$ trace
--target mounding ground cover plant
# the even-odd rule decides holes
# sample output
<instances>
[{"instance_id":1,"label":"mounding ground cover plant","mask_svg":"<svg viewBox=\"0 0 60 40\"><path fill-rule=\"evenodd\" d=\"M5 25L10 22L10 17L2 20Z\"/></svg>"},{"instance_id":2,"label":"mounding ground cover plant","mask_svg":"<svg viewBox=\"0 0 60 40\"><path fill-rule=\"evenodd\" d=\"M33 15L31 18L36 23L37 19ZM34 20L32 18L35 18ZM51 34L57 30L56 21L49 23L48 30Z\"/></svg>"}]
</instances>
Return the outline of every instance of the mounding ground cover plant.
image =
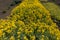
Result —
<instances>
[{"instance_id":1,"label":"mounding ground cover plant","mask_svg":"<svg viewBox=\"0 0 60 40\"><path fill-rule=\"evenodd\" d=\"M12 10L10 17L9 15L8 18L5 20L1 19L0 22L0 40L60 40L60 32L58 28L57 27L57 26L51 19L49 11L46 10L38 0L23 0L21 4Z\"/></svg>"},{"instance_id":2,"label":"mounding ground cover plant","mask_svg":"<svg viewBox=\"0 0 60 40\"><path fill-rule=\"evenodd\" d=\"M52 15L55 19L60 20L60 7L54 3L48 2L47 3L43 3L43 4L46 8L46 9L50 11L51 17Z\"/></svg>"}]
</instances>

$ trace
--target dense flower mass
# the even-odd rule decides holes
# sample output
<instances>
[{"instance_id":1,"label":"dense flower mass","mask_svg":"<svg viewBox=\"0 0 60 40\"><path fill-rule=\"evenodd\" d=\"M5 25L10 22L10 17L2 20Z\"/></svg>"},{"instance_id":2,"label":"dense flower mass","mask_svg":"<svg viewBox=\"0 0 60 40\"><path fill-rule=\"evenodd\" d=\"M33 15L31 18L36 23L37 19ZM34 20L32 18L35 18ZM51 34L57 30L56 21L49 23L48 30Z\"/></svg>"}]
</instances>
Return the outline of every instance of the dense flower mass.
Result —
<instances>
[{"instance_id":1,"label":"dense flower mass","mask_svg":"<svg viewBox=\"0 0 60 40\"><path fill-rule=\"evenodd\" d=\"M0 22L0 40L60 40L60 33L59 29L58 29L56 24L54 23L53 22L51 19L49 11L48 11L43 7L41 3L40 4L38 0L24 0L21 4L12 10L11 15L6 19L8 20L5 20L1 19Z\"/></svg>"}]
</instances>

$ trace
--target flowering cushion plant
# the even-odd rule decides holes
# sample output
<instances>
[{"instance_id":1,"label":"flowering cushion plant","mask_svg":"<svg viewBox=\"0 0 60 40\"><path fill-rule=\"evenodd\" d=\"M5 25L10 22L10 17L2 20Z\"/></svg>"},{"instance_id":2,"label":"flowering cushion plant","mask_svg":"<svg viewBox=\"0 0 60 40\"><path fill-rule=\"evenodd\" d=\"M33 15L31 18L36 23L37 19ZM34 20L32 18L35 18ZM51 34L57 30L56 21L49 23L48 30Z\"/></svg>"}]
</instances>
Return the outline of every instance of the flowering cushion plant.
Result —
<instances>
[{"instance_id":1,"label":"flowering cushion plant","mask_svg":"<svg viewBox=\"0 0 60 40\"><path fill-rule=\"evenodd\" d=\"M49 11L48 11L43 7L41 3L40 4L38 0L24 0L21 4L12 10L11 15L6 19L8 20L5 20L1 19L0 22L0 40L60 40L60 33L59 29L58 29L56 24L54 23L53 22L51 19Z\"/></svg>"}]
</instances>

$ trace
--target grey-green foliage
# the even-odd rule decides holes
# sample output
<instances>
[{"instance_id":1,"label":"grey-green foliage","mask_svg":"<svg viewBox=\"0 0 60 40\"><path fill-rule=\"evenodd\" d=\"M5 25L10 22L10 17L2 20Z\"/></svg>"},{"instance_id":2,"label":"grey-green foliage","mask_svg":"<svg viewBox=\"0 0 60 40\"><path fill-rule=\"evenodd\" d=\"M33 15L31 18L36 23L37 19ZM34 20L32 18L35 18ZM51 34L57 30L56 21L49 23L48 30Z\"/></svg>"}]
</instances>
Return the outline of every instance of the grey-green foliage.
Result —
<instances>
[{"instance_id":1,"label":"grey-green foliage","mask_svg":"<svg viewBox=\"0 0 60 40\"><path fill-rule=\"evenodd\" d=\"M50 11L52 17L53 16L55 19L60 20L60 10L59 6L53 3L49 2L47 3L43 3L43 4L46 8L47 9Z\"/></svg>"}]
</instances>

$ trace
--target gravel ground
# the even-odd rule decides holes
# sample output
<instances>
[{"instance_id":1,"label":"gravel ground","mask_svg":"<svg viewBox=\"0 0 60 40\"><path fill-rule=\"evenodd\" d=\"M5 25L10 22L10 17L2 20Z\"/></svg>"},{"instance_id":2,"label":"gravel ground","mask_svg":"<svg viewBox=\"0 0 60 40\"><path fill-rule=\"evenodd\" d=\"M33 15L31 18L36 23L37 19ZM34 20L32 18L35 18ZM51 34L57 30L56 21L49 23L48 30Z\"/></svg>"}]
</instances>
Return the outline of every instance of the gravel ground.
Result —
<instances>
[{"instance_id":1,"label":"gravel ground","mask_svg":"<svg viewBox=\"0 0 60 40\"><path fill-rule=\"evenodd\" d=\"M10 8L8 11L8 8L10 4L12 1L13 0L0 0L0 18L4 18L10 14Z\"/></svg>"},{"instance_id":2,"label":"gravel ground","mask_svg":"<svg viewBox=\"0 0 60 40\"><path fill-rule=\"evenodd\" d=\"M22 2L19 0L0 0L0 18L5 18L10 15L11 10L17 5L18 5L18 3Z\"/></svg>"}]
</instances>

